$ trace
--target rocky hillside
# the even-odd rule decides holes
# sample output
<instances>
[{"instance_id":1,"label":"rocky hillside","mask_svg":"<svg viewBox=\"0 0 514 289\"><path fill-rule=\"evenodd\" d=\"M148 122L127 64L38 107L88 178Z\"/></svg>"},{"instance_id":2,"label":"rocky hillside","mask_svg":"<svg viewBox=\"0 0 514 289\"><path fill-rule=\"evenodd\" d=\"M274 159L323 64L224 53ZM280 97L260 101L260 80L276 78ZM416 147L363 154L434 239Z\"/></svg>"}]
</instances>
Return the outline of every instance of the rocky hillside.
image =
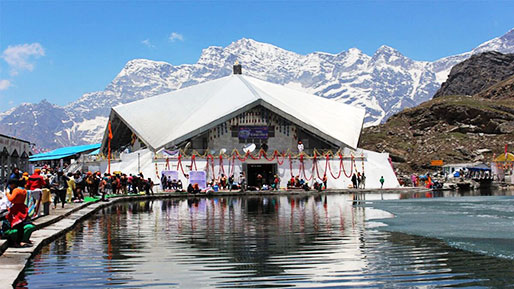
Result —
<instances>
[{"instance_id":1,"label":"rocky hillside","mask_svg":"<svg viewBox=\"0 0 514 289\"><path fill-rule=\"evenodd\" d=\"M496 99L514 98L514 76L511 76L511 77L492 86L484 90L476 95L483 98Z\"/></svg>"},{"instance_id":2,"label":"rocky hillside","mask_svg":"<svg viewBox=\"0 0 514 289\"><path fill-rule=\"evenodd\" d=\"M430 99L447 77L451 67L474 54L485 51L514 52L514 29L504 35L486 42L469 52L440 59L434 62L416 61L404 56L398 51L385 45L381 47L372 55L367 55L358 49L354 48L336 54L319 52L302 55L265 43L243 38L225 47L209 47L203 50L197 63L176 65L165 62L142 59L130 60L121 71L103 91L87 93L75 101L63 107L52 105L46 102L39 104L23 104L9 111L0 114L0 133L14 136L29 140L44 148L49 148L98 142L105 128L108 115L111 107L229 75L233 64L237 60L243 64L243 73L261 79L292 87L366 109L366 126L378 124L405 108L414 106ZM52 115L44 119L46 115Z\"/></svg>"},{"instance_id":3,"label":"rocky hillside","mask_svg":"<svg viewBox=\"0 0 514 289\"><path fill-rule=\"evenodd\" d=\"M360 146L369 149L389 152L401 171L407 173L414 171L421 172L431 169L429 161L441 159L446 163L451 163L490 160L493 152L502 153L505 144L514 145L514 70L511 70L511 76L505 80L493 84L472 96L466 95L445 95L424 103L416 107L408 109L391 117L386 123L375 127L366 128L361 137ZM460 64L458 69L453 69L448 79L446 87L454 88L459 87L463 88L456 94L464 94L469 91L475 91L484 84L481 78L485 75L490 75L490 79L494 78L493 71L499 71L507 64L503 62L489 62L491 54L485 53L469 59ZM458 76L465 70L467 74L466 80L469 86L453 83L463 80ZM514 65L514 59L509 56L495 55L499 59L510 59ZM483 63L488 63L488 68L484 66L476 66L477 61Z\"/></svg>"},{"instance_id":4,"label":"rocky hillside","mask_svg":"<svg viewBox=\"0 0 514 289\"><path fill-rule=\"evenodd\" d=\"M497 52L487 52L471 56L468 60L460 63L453 67L447 80L442 84L440 89L435 93L434 98L440 97L446 95L474 95L493 85L505 80L514 74L514 54L504 54Z\"/></svg>"}]
</instances>

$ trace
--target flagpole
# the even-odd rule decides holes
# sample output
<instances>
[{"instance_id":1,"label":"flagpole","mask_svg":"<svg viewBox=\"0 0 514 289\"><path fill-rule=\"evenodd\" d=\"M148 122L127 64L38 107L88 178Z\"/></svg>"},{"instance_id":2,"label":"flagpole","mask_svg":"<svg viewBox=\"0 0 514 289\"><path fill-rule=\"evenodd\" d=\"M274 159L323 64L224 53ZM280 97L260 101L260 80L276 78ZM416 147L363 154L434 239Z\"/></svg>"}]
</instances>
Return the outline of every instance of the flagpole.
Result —
<instances>
[{"instance_id":1,"label":"flagpole","mask_svg":"<svg viewBox=\"0 0 514 289\"><path fill-rule=\"evenodd\" d=\"M111 126L111 122L109 120L108 127L108 134L109 132L108 139L108 173L109 175L111 171L110 166L111 168L111 141L113 137L112 132Z\"/></svg>"}]
</instances>

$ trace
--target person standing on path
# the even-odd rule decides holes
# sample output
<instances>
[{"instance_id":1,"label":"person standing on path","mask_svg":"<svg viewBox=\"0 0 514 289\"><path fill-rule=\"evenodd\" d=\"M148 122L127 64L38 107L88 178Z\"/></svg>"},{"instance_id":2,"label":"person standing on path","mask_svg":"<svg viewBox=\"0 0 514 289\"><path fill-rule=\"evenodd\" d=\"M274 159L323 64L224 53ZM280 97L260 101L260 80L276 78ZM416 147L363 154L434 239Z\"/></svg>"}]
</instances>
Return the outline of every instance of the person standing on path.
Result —
<instances>
[{"instance_id":1,"label":"person standing on path","mask_svg":"<svg viewBox=\"0 0 514 289\"><path fill-rule=\"evenodd\" d=\"M68 179L67 182L66 200L69 204L70 203L73 201L75 195L76 185L72 172L67 174Z\"/></svg>"},{"instance_id":2,"label":"person standing on path","mask_svg":"<svg viewBox=\"0 0 514 289\"><path fill-rule=\"evenodd\" d=\"M355 173L354 173L351 179L353 186L353 188L357 188L357 177Z\"/></svg>"},{"instance_id":3,"label":"person standing on path","mask_svg":"<svg viewBox=\"0 0 514 289\"><path fill-rule=\"evenodd\" d=\"M381 176L380 180L381 186L381 190L383 187L383 183L384 185L385 180L383 176Z\"/></svg>"},{"instance_id":4,"label":"person standing on path","mask_svg":"<svg viewBox=\"0 0 514 289\"><path fill-rule=\"evenodd\" d=\"M63 209L66 201L66 192L68 187L67 183L68 179L64 174L62 169L59 169L56 176L55 175L51 181L51 186L54 193L54 210L55 208L60 199Z\"/></svg>"},{"instance_id":5,"label":"person standing on path","mask_svg":"<svg viewBox=\"0 0 514 289\"><path fill-rule=\"evenodd\" d=\"M41 171L39 168L34 170L34 174L30 176L28 180L26 185L26 189L31 192L31 194L37 201L35 208L35 212L34 214L36 217L39 213L39 207L40 209L42 191L41 191L46 184L45 180L43 176L41 176Z\"/></svg>"},{"instance_id":6,"label":"person standing on path","mask_svg":"<svg viewBox=\"0 0 514 289\"><path fill-rule=\"evenodd\" d=\"M148 178L146 182L145 183L145 189L146 195L154 195L153 188L154 184L151 178Z\"/></svg>"},{"instance_id":7,"label":"person standing on path","mask_svg":"<svg viewBox=\"0 0 514 289\"><path fill-rule=\"evenodd\" d=\"M240 177L240 182L241 192L245 192L246 190L246 180L245 173L243 172L241 172Z\"/></svg>"}]
</instances>

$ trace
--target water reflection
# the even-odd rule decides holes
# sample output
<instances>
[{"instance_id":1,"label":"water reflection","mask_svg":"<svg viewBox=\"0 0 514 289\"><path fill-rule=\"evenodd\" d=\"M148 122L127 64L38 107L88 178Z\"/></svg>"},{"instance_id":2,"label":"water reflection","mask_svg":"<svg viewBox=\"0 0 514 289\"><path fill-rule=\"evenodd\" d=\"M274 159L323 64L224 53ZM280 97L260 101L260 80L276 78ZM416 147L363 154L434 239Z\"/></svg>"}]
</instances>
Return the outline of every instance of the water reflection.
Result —
<instances>
[{"instance_id":1,"label":"water reflection","mask_svg":"<svg viewBox=\"0 0 514 289\"><path fill-rule=\"evenodd\" d=\"M24 281L31 288L54 288L56 284L76 288L111 287L180 287L184 288L313 287L348 287L365 286L386 288L408 286L496 285L514 282L514 273L504 268L512 268L512 262L453 249L438 241L401 234L374 230L366 219L391 216L383 211L352 205L353 195L329 195L320 194L308 196L237 197L178 199L121 203L102 210L71 232L47 246L35 257L26 272ZM502 272L503 281L497 279L498 274L487 275L492 272ZM367 195L365 199L380 199L381 195ZM490 270L485 273L482 264L486 264ZM401 195L386 195L398 199Z\"/></svg>"}]
</instances>

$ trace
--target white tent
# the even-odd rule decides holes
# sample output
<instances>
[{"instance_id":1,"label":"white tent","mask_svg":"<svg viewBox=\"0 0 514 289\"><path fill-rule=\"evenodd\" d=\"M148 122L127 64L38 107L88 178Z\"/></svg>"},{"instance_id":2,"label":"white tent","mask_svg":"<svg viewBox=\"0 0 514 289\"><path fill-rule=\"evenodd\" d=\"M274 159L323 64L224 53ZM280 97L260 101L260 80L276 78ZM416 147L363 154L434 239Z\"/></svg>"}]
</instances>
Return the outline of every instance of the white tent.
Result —
<instances>
[{"instance_id":1,"label":"white tent","mask_svg":"<svg viewBox=\"0 0 514 289\"><path fill-rule=\"evenodd\" d=\"M110 119L116 116L154 152L166 146L172 146L199 134L234 117L243 112L260 105L292 122L305 128L317 135L341 147L357 148L365 114L365 110L282 86L242 75L233 75L130 103L117 106L112 109ZM108 134L106 130L103 143L105 145Z\"/></svg>"},{"instance_id":2,"label":"white tent","mask_svg":"<svg viewBox=\"0 0 514 289\"><path fill-rule=\"evenodd\" d=\"M352 182L345 172L341 174L341 162L348 172L365 170L367 178L367 187L372 188L380 187L379 179L382 175L386 179L385 188L394 188L399 186L388 159L388 155L357 149L365 113L364 109L353 107L342 103L250 77L237 74L115 107L111 111L110 120L113 124L114 139L119 147L133 140L133 134L146 145L146 149L139 149L135 152L121 155L120 162L112 162L111 171L118 170L128 173L137 173L141 172L155 180L160 179L160 172L169 169L179 171L178 159L174 158L167 160L154 158L157 151L178 145L257 107L263 107L284 119L328 142L334 147L344 148L344 155L366 156L352 165L351 160L347 158L343 163L336 156L330 160L330 167L338 177L329 177L328 184L329 188L347 188ZM299 158L279 165L277 160L273 161L277 166L277 173L281 179L281 187L285 187L290 176L299 174ZM213 164L209 168L206 158L196 158L197 169L206 169L209 178L215 178L219 171L230 171L229 162ZM306 161L303 168L304 178L314 180L313 161ZM238 161L232 168L235 176L244 170L243 162ZM187 184L186 174L193 168L186 168L179 175L183 183ZM331 175L325 168L326 163L321 161L320 170L315 173ZM106 129L103 142L104 150L107 142L108 132ZM192 162L191 157L186 156L183 160L185 164ZM255 160L246 160L247 166Z\"/></svg>"}]
</instances>

